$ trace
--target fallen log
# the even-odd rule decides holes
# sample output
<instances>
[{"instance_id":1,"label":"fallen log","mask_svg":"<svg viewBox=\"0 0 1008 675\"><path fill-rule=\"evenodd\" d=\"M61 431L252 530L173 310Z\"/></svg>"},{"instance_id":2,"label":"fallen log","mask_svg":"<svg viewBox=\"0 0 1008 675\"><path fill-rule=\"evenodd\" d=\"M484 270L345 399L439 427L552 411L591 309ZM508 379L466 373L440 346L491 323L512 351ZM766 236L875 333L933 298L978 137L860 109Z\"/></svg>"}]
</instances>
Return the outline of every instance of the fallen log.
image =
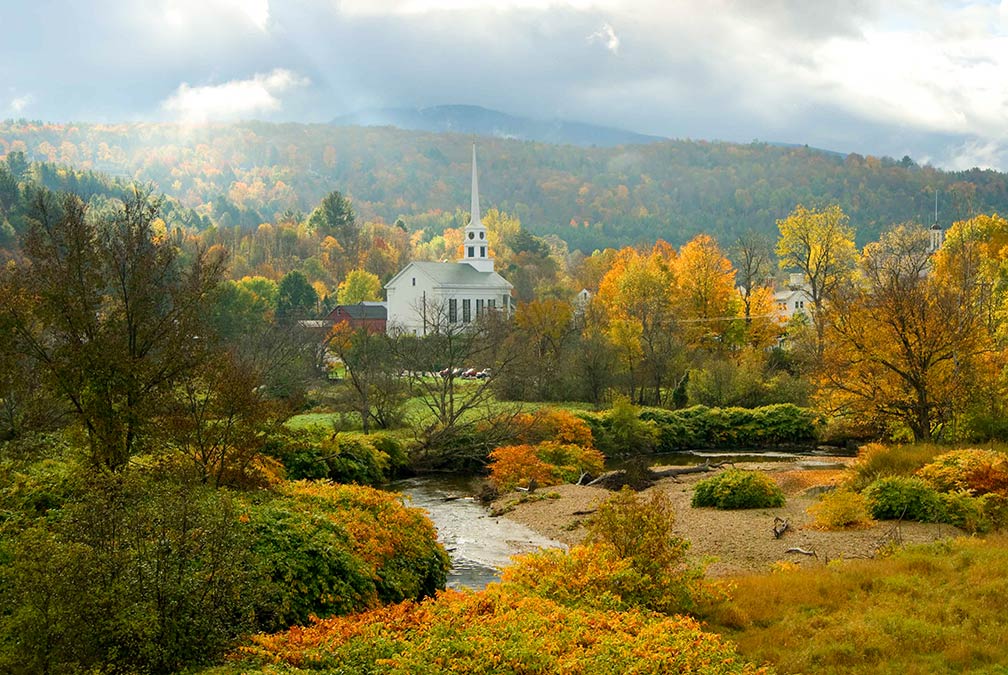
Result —
<instances>
[{"instance_id":1,"label":"fallen log","mask_svg":"<svg viewBox=\"0 0 1008 675\"><path fill-rule=\"evenodd\" d=\"M676 477L682 475L711 472L710 471L721 468L727 464L733 466L733 462L723 461L716 464L711 464L709 459L702 464L695 465L688 467L678 467L653 471L651 472L657 477Z\"/></svg>"},{"instance_id":2,"label":"fallen log","mask_svg":"<svg viewBox=\"0 0 1008 675\"><path fill-rule=\"evenodd\" d=\"M775 539L780 539L783 535L790 527L788 519L781 519L779 516L774 518L773 532Z\"/></svg>"}]
</instances>

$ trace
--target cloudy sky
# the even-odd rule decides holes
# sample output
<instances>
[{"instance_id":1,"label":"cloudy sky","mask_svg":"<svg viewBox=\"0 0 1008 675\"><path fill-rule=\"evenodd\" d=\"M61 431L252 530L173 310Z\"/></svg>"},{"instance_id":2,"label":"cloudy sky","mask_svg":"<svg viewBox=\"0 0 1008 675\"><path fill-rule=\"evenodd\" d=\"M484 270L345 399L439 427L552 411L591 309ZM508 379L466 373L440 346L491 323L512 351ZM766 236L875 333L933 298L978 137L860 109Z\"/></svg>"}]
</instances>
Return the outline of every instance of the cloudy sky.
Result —
<instances>
[{"instance_id":1,"label":"cloudy sky","mask_svg":"<svg viewBox=\"0 0 1008 675\"><path fill-rule=\"evenodd\" d=\"M255 119L318 122L373 107L419 107L451 103L473 104L543 119L561 117L676 138L802 143L838 151L911 158L949 168L989 167L1008 171L1008 0L989 2L958 0L693 0L245 0L0 0L0 117L62 121L203 120Z\"/></svg>"}]
</instances>

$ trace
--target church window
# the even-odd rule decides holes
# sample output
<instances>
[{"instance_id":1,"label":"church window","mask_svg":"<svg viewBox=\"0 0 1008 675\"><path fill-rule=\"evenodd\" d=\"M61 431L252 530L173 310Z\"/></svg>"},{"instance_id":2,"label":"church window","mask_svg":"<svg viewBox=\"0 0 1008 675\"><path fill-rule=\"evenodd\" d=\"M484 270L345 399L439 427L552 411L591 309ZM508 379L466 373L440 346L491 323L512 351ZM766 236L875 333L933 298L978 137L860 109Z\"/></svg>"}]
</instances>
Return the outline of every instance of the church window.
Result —
<instances>
[{"instance_id":1,"label":"church window","mask_svg":"<svg viewBox=\"0 0 1008 675\"><path fill-rule=\"evenodd\" d=\"M479 237L482 241L483 238L484 240L485 234L484 232L480 232Z\"/></svg>"},{"instance_id":2,"label":"church window","mask_svg":"<svg viewBox=\"0 0 1008 675\"><path fill-rule=\"evenodd\" d=\"M468 257L472 258L473 257L475 256L475 247L473 246L469 246L468 249Z\"/></svg>"},{"instance_id":3,"label":"church window","mask_svg":"<svg viewBox=\"0 0 1008 675\"><path fill-rule=\"evenodd\" d=\"M457 323L457 299L451 298L453 299L449 299L448 320L451 324Z\"/></svg>"},{"instance_id":4,"label":"church window","mask_svg":"<svg viewBox=\"0 0 1008 675\"><path fill-rule=\"evenodd\" d=\"M412 286L416 287L416 279L414 276L412 279Z\"/></svg>"},{"instance_id":5,"label":"church window","mask_svg":"<svg viewBox=\"0 0 1008 675\"><path fill-rule=\"evenodd\" d=\"M484 299L476 299L476 316L478 317L483 314L484 306Z\"/></svg>"},{"instance_id":6,"label":"church window","mask_svg":"<svg viewBox=\"0 0 1008 675\"><path fill-rule=\"evenodd\" d=\"M495 309L495 299L490 299L487 301L488 305L488 309L492 311L493 310Z\"/></svg>"},{"instance_id":7,"label":"church window","mask_svg":"<svg viewBox=\"0 0 1008 675\"><path fill-rule=\"evenodd\" d=\"M508 302L509 296L505 294L505 295L502 296L502 309L506 309L510 306Z\"/></svg>"},{"instance_id":8,"label":"church window","mask_svg":"<svg viewBox=\"0 0 1008 675\"><path fill-rule=\"evenodd\" d=\"M471 299L463 299L462 303L463 315L463 323L469 323L471 320Z\"/></svg>"},{"instance_id":9,"label":"church window","mask_svg":"<svg viewBox=\"0 0 1008 675\"><path fill-rule=\"evenodd\" d=\"M470 231L468 237L469 235L469 239L474 239L475 233Z\"/></svg>"},{"instance_id":10,"label":"church window","mask_svg":"<svg viewBox=\"0 0 1008 675\"><path fill-rule=\"evenodd\" d=\"M482 257L486 257L486 248L483 246L481 246L480 249L480 256Z\"/></svg>"}]
</instances>

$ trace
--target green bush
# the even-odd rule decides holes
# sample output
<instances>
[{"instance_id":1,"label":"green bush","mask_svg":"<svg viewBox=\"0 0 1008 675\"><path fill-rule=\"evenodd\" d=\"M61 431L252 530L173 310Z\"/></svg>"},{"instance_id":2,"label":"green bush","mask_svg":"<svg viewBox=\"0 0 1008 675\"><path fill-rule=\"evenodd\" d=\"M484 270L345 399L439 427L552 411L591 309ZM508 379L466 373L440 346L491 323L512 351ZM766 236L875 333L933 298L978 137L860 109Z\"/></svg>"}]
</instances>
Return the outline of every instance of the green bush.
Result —
<instances>
[{"instance_id":1,"label":"green bush","mask_svg":"<svg viewBox=\"0 0 1008 675\"><path fill-rule=\"evenodd\" d=\"M381 604L425 597L444 587L449 563L446 553L436 540L436 532L422 510L404 507L396 495L364 487L317 482L289 483L279 495L260 496L261 502L249 504L247 518L254 534L253 549L269 580L258 613L260 626L270 631L308 622L312 615L321 617L360 611Z\"/></svg>"},{"instance_id":2,"label":"green bush","mask_svg":"<svg viewBox=\"0 0 1008 675\"><path fill-rule=\"evenodd\" d=\"M945 509L939 493L922 479L914 477L898 476L891 476L876 480L865 488L864 495L869 501L873 517L880 520L892 520L901 519L925 522L945 522Z\"/></svg>"},{"instance_id":3,"label":"green bush","mask_svg":"<svg viewBox=\"0 0 1008 675\"><path fill-rule=\"evenodd\" d=\"M653 453L659 444L658 428L654 422L643 418L638 409L625 398L619 398L610 410L599 413L577 413L577 416L586 422L591 430L596 447L607 457Z\"/></svg>"},{"instance_id":4,"label":"green bush","mask_svg":"<svg viewBox=\"0 0 1008 675\"><path fill-rule=\"evenodd\" d=\"M408 457L403 443L390 434L376 433L367 435L357 432L345 432L333 434L318 427L293 431L287 431L272 439L267 451L282 461L289 479L328 479L342 483L354 483L364 485L376 485L388 482L408 465Z\"/></svg>"},{"instance_id":5,"label":"green bush","mask_svg":"<svg viewBox=\"0 0 1008 675\"><path fill-rule=\"evenodd\" d=\"M697 483L691 503L692 507L713 507L721 509L737 509L779 507L785 503L784 494L780 487L762 472L728 469L710 478L705 479Z\"/></svg>"},{"instance_id":6,"label":"green bush","mask_svg":"<svg viewBox=\"0 0 1008 675\"><path fill-rule=\"evenodd\" d=\"M7 528L0 546L0 673L79 672L176 672L190 665L206 664L218 658L240 635L255 629L253 609L260 590L258 567L249 550L248 528L241 523L229 492L152 477L140 471L130 470L114 475L92 472L78 472L74 489L59 508L52 508L14 532ZM31 503L26 516L36 513Z\"/></svg>"}]
</instances>

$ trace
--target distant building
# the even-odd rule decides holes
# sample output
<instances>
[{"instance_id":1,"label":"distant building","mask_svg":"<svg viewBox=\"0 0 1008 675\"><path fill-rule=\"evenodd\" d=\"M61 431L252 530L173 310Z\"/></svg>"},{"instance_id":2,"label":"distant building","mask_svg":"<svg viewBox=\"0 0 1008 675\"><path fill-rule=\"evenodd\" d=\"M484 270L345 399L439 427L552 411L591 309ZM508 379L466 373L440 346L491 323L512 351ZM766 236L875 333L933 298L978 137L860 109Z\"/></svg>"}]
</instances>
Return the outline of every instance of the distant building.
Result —
<instances>
[{"instance_id":1,"label":"distant building","mask_svg":"<svg viewBox=\"0 0 1008 675\"><path fill-rule=\"evenodd\" d=\"M805 279L804 273L790 273L788 283L785 287L775 291L774 296L779 322L783 324L788 322L799 312L810 316L812 304L811 288Z\"/></svg>"},{"instance_id":2,"label":"distant building","mask_svg":"<svg viewBox=\"0 0 1008 675\"><path fill-rule=\"evenodd\" d=\"M480 218L476 153L473 145L471 219L463 234L463 258L455 262L411 262L386 284L388 316L387 331L407 331L421 336L451 326L463 326L469 324L487 312L511 312L511 284L494 270L494 260L490 257L487 231Z\"/></svg>"},{"instance_id":3,"label":"distant building","mask_svg":"<svg viewBox=\"0 0 1008 675\"><path fill-rule=\"evenodd\" d=\"M370 333L385 333L387 326L387 308L385 302L361 302L355 304L337 305L330 311L326 318L327 323L331 327L344 322L352 329L364 328Z\"/></svg>"}]
</instances>

